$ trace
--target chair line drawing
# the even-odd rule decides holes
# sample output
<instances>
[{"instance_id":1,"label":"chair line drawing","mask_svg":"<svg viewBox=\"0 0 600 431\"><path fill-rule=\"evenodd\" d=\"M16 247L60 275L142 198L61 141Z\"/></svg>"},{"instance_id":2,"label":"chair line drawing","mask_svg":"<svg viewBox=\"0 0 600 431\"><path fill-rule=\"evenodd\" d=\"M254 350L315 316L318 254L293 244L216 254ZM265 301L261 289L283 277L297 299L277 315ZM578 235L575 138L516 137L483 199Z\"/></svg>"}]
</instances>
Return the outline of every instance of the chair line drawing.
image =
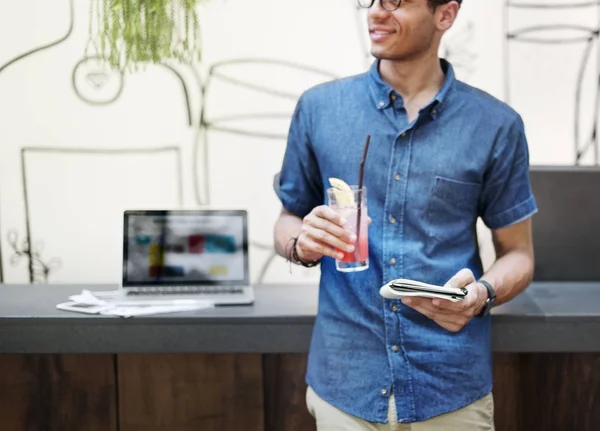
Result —
<instances>
[{"instance_id":1,"label":"chair line drawing","mask_svg":"<svg viewBox=\"0 0 600 431\"><path fill-rule=\"evenodd\" d=\"M512 8L531 9L573 9L591 7L591 6L600 5L600 0L594 0L574 2L567 0L565 0L565 3L533 3L525 1L521 1L507 0L507 6Z\"/></svg>"},{"instance_id":2,"label":"chair line drawing","mask_svg":"<svg viewBox=\"0 0 600 431\"><path fill-rule=\"evenodd\" d=\"M600 0L557 3L534 3L523 1L506 0L504 6L504 31L505 35L504 48L505 99L506 103L511 103L510 76L510 43L513 42L546 45L564 45L581 43L585 44L580 63L578 68L574 94L574 115L572 127L574 152L574 164L579 165L586 154L592 150L593 164L600 165L600 145L598 133L600 106ZM560 23L539 25L529 25L510 31L510 9L531 10L579 10L596 7L597 23L596 27L573 24ZM594 44L597 44L596 55L596 68L597 80L594 104L593 119L591 131L583 139L580 132L580 125L582 120L581 103L586 68L590 61ZM559 31L567 30L579 34L561 38L557 36L551 37L536 37L535 33Z\"/></svg>"},{"instance_id":3,"label":"chair line drawing","mask_svg":"<svg viewBox=\"0 0 600 431\"><path fill-rule=\"evenodd\" d=\"M330 80L340 77L326 70L295 62L277 59L255 57L257 58L240 58L230 59L214 63L210 67L206 79L202 85L202 100L200 112L199 129L202 135L203 151L203 168L202 166L205 202L211 202L210 190L210 166L209 162L210 154L208 134L209 130L238 135L273 140L285 140L287 135L282 133L248 130L226 124L237 121L252 120L286 120L290 119L290 113L280 111L260 112L251 112L242 114L224 115L207 119L206 110L207 99L206 95L212 81L217 79L235 86L263 94L286 100L294 101L298 100L300 94L286 91L280 91L267 86L241 80L229 75L222 70L228 66L240 66L256 65L281 66L299 71L317 75ZM257 279L257 283L262 283L269 268L277 256L274 246L257 240L253 240L249 243L255 248L269 251L267 258L261 266ZM194 150L194 160L197 164L199 151L198 146ZM197 173L201 171L195 165L193 171ZM199 146L199 140L195 144Z\"/></svg>"},{"instance_id":4,"label":"chair line drawing","mask_svg":"<svg viewBox=\"0 0 600 431\"><path fill-rule=\"evenodd\" d=\"M28 192L28 175L26 159L27 154L35 153L58 154L85 155L93 156L98 155L102 156L154 154L158 153L173 152L176 156L178 200L180 206L183 200L182 160L180 147L174 146L165 146L163 147L155 147L128 149L118 148L117 149L60 147L22 147L21 152L21 165L22 189L25 212L25 237L22 248L18 249L18 235L14 229L9 234L9 241L13 249L12 263L16 265L19 257L25 256L27 259L29 282L34 283L42 281L47 282L49 273L53 269L41 260L40 250L34 250L34 242L31 231L30 199ZM52 258L49 262L61 262L56 258ZM39 270L40 266L43 272L41 281Z\"/></svg>"},{"instance_id":5,"label":"chair line drawing","mask_svg":"<svg viewBox=\"0 0 600 431\"><path fill-rule=\"evenodd\" d=\"M0 65L0 74L10 66L27 57L34 54L56 46L68 39L72 33L74 26L74 0L69 0L69 25L65 34L56 40L32 49L18 55L2 65ZM2 247L1 235L2 237L1 222L0 224L0 285L4 282Z\"/></svg>"}]
</instances>

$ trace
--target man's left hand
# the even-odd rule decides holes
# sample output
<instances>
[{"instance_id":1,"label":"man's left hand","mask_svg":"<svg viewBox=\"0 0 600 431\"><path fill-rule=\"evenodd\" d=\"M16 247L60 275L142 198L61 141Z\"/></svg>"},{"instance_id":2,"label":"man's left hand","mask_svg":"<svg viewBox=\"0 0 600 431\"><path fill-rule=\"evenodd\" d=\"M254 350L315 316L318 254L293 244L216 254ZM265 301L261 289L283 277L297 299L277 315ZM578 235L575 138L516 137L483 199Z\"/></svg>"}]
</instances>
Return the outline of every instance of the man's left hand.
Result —
<instances>
[{"instance_id":1,"label":"man's left hand","mask_svg":"<svg viewBox=\"0 0 600 431\"><path fill-rule=\"evenodd\" d=\"M458 332L470 321L472 317L478 314L487 298L487 291L484 286L476 282L475 278L471 270L467 269L462 269L447 282L446 286L450 286L458 288L464 287L469 291L464 300L454 302L436 298L435 299L416 297L405 298L401 301L406 305L418 311L433 320L438 324L449 331L454 332Z\"/></svg>"}]
</instances>

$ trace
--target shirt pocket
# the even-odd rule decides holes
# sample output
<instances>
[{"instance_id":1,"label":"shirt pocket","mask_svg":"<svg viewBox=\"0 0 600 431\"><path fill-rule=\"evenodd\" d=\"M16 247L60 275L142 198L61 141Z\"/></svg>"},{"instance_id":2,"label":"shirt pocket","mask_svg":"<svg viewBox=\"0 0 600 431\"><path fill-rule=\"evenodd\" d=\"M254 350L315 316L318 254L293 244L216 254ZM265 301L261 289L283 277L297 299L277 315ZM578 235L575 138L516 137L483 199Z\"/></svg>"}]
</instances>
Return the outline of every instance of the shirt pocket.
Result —
<instances>
[{"instance_id":1,"label":"shirt pocket","mask_svg":"<svg viewBox=\"0 0 600 431\"><path fill-rule=\"evenodd\" d=\"M446 246L458 246L463 243L473 241L475 234L474 226L478 216L478 204L482 187L480 183L467 182L436 176L435 182L427 209L428 235L434 240L430 246L429 251L441 241Z\"/></svg>"}]
</instances>

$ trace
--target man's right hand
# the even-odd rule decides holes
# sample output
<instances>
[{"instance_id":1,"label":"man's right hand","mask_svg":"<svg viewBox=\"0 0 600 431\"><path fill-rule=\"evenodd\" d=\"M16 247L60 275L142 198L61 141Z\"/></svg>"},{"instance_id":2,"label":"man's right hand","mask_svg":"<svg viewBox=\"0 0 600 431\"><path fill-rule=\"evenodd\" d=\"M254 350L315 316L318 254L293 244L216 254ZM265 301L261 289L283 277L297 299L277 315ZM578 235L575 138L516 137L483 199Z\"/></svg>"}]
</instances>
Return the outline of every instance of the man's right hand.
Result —
<instances>
[{"instance_id":1,"label":"man's right hand","mask_svg":"<svg viewBox=\"0 0 600 431\"><path fill-rule=\"evenodd\" d=\"M306 262L320 260L323 256L327 256L337 259L341 259L343 255L342 251L349 252L353 252L356 239L356 235L346 227L347 221L342 218L337 212L328 206L324 205L315 208L303 219L301 231L297 241L297 252L298 256L301 260Z\"/></svg>"}]
</instances>

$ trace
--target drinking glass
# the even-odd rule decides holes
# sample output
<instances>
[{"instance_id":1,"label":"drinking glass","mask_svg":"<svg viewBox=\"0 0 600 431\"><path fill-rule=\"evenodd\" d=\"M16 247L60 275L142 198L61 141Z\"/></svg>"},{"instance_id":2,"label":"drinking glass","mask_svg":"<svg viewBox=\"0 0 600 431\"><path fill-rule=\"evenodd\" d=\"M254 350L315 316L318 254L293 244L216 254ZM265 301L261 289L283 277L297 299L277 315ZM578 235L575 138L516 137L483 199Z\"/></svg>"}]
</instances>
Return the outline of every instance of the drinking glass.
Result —
<instances>
[{"instance_id":1,"label":"drinking glass","mask_svg":"<svg viewBox=\"0 0 600 431\"><path fill-rule=\"evenodd\" d=\"M367 201L367 187L350 186L350 190L342 190L335 188L330 188L327 190L328 198L328 205L341 215L346 221L346 228L353 232L357 236L357 240L355 244L355 250L351 252L340 250L343 254L342 259L336 259L336 270L343 272L355 272L365 270L369 268L368 246L368 224Z\"/></svg>"}]
</instances>

